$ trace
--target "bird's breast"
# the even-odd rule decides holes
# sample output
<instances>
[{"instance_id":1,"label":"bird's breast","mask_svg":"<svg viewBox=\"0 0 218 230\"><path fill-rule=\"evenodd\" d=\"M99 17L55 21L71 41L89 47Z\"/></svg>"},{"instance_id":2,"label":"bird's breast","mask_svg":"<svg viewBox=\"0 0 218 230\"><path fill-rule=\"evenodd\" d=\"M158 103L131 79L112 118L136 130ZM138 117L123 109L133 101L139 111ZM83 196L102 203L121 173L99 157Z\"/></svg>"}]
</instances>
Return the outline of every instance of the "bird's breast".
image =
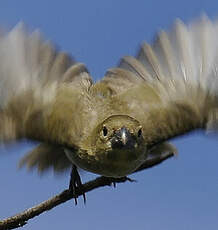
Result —
<instances>
[{"instance_id":1,"label":"bird's breast","mask_svg":"<svg viewBox=\"0 0 218 230\"><path fill-rule=\"evenodd\" d=\"M88 151L82 150L78 152L70 151L72 150L65 148L65 152L67 156L72 163L85 170L98 174L109 177L122 177L130 174L136 170L147 158L147 152L145 147L136 150L132 149L128 150L124 149L109 150L105 151L106 150L100 150L96 152L88 153Z\"/></svg>"}]
</instances>

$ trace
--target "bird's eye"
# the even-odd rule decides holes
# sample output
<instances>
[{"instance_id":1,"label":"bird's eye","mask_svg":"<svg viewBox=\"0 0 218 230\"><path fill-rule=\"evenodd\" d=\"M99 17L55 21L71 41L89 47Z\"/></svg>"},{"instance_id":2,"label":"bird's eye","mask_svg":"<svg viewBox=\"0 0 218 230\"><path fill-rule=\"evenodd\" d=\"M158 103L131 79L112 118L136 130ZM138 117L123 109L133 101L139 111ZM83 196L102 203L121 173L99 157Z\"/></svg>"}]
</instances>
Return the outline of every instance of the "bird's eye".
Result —
<instances>
[{"instance_id":1,"label":"bird's eye","mask_svg":"<svg viewBox=\"0 0 218 230\"><path fill-rule=\"evenodd\" d=\"M108 131L105 125L103 128L103 136L106 137L108 133Z\"/></svg>"},{"instance_id":2,"label":"bird's eye","mask_svg":"<svg viewBox=\"0 0 218 230\"><path fill-rule=\"evenodd\" d=\"M140 128L138 131L138 137L141 137L142 133L142 129Z\"/></svg>"}]
</instances>

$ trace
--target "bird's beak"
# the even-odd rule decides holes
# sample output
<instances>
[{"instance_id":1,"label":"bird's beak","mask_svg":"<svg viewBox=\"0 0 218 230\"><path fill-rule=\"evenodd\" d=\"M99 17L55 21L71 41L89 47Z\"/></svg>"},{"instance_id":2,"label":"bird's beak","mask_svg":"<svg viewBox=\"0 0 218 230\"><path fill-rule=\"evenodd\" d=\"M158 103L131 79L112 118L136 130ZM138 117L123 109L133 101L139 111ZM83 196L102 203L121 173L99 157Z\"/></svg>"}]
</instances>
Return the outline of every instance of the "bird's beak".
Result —
<instances>
[{"instance_id":1,"label":"bird's beak","mask_svg":"<svg viewBox=\"0 0 218 230\"><path fill-rule=\"evenodd\" d=\"M111 144L113 149L130 148L134 148L135 144L135 140L132 136L130 132L124 127L119 130L115 131L115 133L112 139L111 140Z\"/></svg>"},{"instance_id":2,"label":"bird's beak","mask_svg":"<svg viewBox=\"0 0 218 230\"><path fill-rule=\"evenodd\" d=\"M130 137L128 130L126 128L122 128L120 131L120 136L121 138L120 139L124 146L125 145L127 145L125 144L129 141L128 140Z\"/></svg>"}]
</instances>

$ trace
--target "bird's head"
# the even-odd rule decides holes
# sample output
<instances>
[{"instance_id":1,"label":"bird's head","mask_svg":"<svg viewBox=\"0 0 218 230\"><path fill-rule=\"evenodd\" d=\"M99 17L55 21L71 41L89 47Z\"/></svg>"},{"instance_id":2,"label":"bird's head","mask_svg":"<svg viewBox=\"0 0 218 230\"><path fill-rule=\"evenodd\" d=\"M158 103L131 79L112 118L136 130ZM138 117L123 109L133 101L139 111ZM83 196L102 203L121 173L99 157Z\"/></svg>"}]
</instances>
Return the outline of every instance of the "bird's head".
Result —
<instances>
[{"instance_id":1,"label":"bird's head","mask_svg":"<svg viewBox=\"0 0 218 230\"><path fill-rule=\"evenodd\" d=\"M143 139L143 131L141 126L139 122L135 119L129 116L125 115L112 115L99 124L95 128L91 133L91 146L90 151L84 152L80 154L80 157L74 157L73 161L80 167L92 172L100 174L105 176L116 177L120 177L125 176L129 174L139 167L144 161L146 157L146 146Z\"/></svg>"},{"instance_id":2,"label":"bird's head","mask_svg":"<svg viewBox=\"0 0 218 230\"><path fill-rule=\"evenodd\" d=\"M112 115L106 119L99 125L95 131L97 135L95 139L95 144L101 152L100 148L101 149L114 152L124 150L128 151L137 149L140 145L142 142L143 136L142 132L142 128L139 122L135 119L129 116L125 115Z\"/></svg>"}]
</instances>

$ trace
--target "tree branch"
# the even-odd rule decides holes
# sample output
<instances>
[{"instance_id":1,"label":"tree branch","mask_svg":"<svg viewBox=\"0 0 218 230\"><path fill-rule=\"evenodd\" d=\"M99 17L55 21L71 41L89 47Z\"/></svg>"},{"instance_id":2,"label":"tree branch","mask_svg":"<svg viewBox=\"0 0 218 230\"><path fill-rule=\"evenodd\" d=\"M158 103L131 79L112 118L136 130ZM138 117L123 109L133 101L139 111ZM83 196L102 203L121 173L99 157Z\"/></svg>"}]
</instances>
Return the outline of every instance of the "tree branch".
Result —
<instances>
[{"instance_id":1,"label":"tree branch","mask_svg":"<svg viewBox=\"0 0 218 230\"><path fill-rule=\"evenodd\" d=\"M110 178L101 176L101 177L96 178L96 179L83 184L83 191L77 189L75 195L74 195L69 191L71 190L65 190L59 194L35 206L15 215L11 217L4 219L0 221L0 230L7 230L16 228L24 226L27 222L28 220L37 216L44 212L49 210L73 198L77 198L77 197L82 195L84 192L86 193L97 188L107 186L111 186L112 184L119 183L123 183L127 181L133 181L127 177L119 178ZM157 156L148 160L138 169L135 172L141 171L152 167L159 164L174 155L173 153L168 153L165 155L161 156Z\"/></svg>"}]
</instances>

